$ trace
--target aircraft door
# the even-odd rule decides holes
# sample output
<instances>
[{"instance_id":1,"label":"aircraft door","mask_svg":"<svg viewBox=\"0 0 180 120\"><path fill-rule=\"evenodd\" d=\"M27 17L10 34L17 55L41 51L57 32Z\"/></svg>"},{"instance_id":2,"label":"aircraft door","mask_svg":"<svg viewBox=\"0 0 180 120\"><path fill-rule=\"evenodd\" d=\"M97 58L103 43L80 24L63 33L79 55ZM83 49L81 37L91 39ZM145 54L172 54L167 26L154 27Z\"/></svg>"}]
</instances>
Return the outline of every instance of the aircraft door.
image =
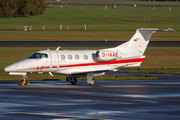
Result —
<instances>
[{"instance_id":1,"label":"aircraft door","mask_svg":"<svg viewBox=\"0 0 180 120\"><path fill-rule=\"evenodd\" d=\"M51 71L57 71L59 67L59 60L57 51L50 51L51 61Z\"/></svg>"},{"instance_id":2,"label":"aircraft door","mask_svg":"<svg viewBox=\"0 0 180 120\"><path fill-rule=\"evenodd\" d=\"M32 64L31 66L35 65L37 68L37 72L46 72L50 71L50 65L51 63L49 55L46 53L37 53L38 58L36 60L35 58L35 63L37 64Z\"/></svg>"}]
</instances>

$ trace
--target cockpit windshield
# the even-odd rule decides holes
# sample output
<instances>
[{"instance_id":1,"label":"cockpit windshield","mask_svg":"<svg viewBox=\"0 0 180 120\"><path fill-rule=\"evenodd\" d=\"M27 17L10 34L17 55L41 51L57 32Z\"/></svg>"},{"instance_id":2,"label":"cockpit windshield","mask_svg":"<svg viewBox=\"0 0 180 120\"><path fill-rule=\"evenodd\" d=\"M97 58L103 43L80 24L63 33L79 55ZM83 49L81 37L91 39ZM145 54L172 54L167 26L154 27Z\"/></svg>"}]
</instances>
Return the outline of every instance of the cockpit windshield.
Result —
<instances>
[{"instance_id":1,"label":"cockpit windshield","mask_svg":"<svg viewBox=\"0 0 180 120\"><path fill-rule=\"evenodd\" d=\"M34 53L34 54L27 58L29 59L33 59L44 58L48 58L48 55L43 53Z\"/></svg>"}]
</instances>

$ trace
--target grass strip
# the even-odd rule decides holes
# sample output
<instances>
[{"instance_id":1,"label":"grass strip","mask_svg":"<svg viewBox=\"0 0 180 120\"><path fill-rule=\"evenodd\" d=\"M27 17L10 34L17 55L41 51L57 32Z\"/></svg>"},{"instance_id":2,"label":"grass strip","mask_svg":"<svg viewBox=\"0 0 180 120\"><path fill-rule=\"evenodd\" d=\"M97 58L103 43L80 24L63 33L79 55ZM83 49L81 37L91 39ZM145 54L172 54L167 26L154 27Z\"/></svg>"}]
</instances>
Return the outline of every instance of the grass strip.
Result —
<instances>
[{"instance_id":1,"label":"grass strip","mask_svg":"<svg viewBox=\"0 0 180 120\"><path fill-rule=\"evenodd\" d=\"M98 76L93 78L96 80L157 80L157 77L145 77L131 76L120 76L116 77L116 76L102 75L104 76Z\"/></svg>"},{"instance_id":2,"label":"grass strip","mask_svg":"<svg viewBox=\"0 0 180 120\"><path fill-rule=\"evenodd\" d=\"M169 7L156 7L154 11L152 7L143 7L137 6L139 7L129 6L119 6L118 5L116 9L112 9L111 6L107 6L111 8L105 9L104 10L104 6L84 6L84 9L81 9L81 4L80 6L72 5L65 5L63 9L57 8L47 8L44 13L43 15L37 16L33 16L17 18L1 18L0 20L1 26L0 24L0 29L16 29L22 31L24 30L24 26L28 26L28 32L30 28L30 26L32 26L31 30L34 31L43 31L43 29L49 31L60 31L60 25L63 25L61 30L74 30L84 30L84 25L88 26L87 27L87 30L100 30L107 31L105 30L122 31L133 31L140 27L145 28L172 28L176 30L176 31L180 31L180 23L179 25L180 16L177 14L180 14L180 8L178 7L174 7L169 10ZM10 34L14 32L12 30ZM67 25L68 25L68 29L67 29Z\"/></svg>"},{"instance_id":3,"label":"grass strip","mask_svg":"<svg viewBox=\"0 0 180 120\"><path fill-rule=\"evenodd\" d=\"M171 74L180 75L180 71L127 71L127 73L142 73L155 74Z\"/></svg>"},{"instance_id":4,"label":"grass strip","mask_svg":"<svg viewBox=\"0 0 180 120\"><path fill-rule=\"evenodd\" d=\"M0 41L37 41L35 42L42 41L107 41L128 41L134 34L136 29L135 29L131 31L112 31L94 30L82 31L78 30L74 31L33 31L29 32L19 31L0 31ZM180 41L180 31L177 31L173 32L158 32L152 36L151 41Z\"/></svg>"}]
</instances>

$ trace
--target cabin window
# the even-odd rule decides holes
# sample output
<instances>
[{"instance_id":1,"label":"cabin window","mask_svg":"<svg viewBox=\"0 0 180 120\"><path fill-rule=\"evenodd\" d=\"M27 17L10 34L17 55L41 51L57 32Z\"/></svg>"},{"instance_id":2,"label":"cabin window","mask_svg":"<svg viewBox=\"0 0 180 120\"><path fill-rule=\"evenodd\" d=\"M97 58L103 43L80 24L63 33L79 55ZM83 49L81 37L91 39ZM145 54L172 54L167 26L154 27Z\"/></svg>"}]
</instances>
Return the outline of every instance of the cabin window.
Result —
<instances>
[{"instance_id":1,"label":"cabin window","mask_svg":"<svg viewBox=\"0 0 180 120\"><path fill-rule=\"evenodd\" d=\"M65 55L61 55L61 59L64 60L65 59Z\"/></svg>"},{"instance_id":2,"label":"cabin window","mask_svg":"<svg viewBox=\"0 0 180 120\"><path fill-rule=\"evenodd\" d=\"M42 54L41 53L40 58L48 58L48 55L46 54Z\"/></svg>"},{"instance_id":3,"label":"cabin window","mask_svg":"<svg viewBox=\"0 0 180 120\"><path fill-rule=\"evenodd\" d=\"M68 59L71 60L72 59L72 55L68 55Z\"/></svg>"},{"instance_id":4,"label":"cabin window","mask_svg":"<svg viewBox=\"0 0 180 120\"><path fill-rule=\"evenodd\" d=\"M31 59L34 59L39 58L40 54L41 53L35 53L29 57L27 58Z\"/></svg>"},{"instance_id":5,"label":"cabin window","mask_svg":"<svg viewBox=\"0 0 180 120\"><path fill-rule=\"evenodd\" d=\"M28 59L32 59L43 58L48 58L48 55L43 53L35 53L29 57L28 58Z\"/></svg>"},{"instance_id":6,"label":"cabin window","mask_svg":"<svg viewBox=\"0 0 180 120\"><path fill-rule=\"evenodd\" d=\"M78 60L79 59L79 55L75 55L75 59Z\"/></svg>"},{"instance_id":7,"label":"cabin window","mask_svg":"<svg viewBox=\"0 0 180 120\"><path fill-rule=\"evenodd\" d=\"M84 59L87 60L88 58L88 56L86 55L84 55Z\"/></svg>"}]
</instances>

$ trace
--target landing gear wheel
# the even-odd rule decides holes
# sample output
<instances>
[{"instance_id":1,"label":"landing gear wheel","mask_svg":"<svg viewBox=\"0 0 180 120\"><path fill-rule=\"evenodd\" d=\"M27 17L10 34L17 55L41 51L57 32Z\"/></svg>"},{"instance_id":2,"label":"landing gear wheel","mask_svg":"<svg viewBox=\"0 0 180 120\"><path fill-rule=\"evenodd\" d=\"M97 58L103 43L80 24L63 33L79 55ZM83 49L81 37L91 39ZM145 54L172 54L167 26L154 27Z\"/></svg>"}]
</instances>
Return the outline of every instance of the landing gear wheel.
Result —
<instances>
[{"instance_id":1,"label":"landing gear wheel","mask_svg":"<svg viewBox=\"0 0 180 120\"><path fill-rule=\"evenodd\" d=\"M27 85L27 86L31 84L28 82L26 82L25 85Z\"/></svg>"},{"instance_id":2,"label":"landing gear wheel","mask_svg":"<svg viewBox=\"0 0 180 120\"><path fill-rule=\"evenodd\" d=\"M18 82L18 85L23 85L21 86L27 85L31 85L29 84L31 83L27 82L26 81L27 76L23 76L23 80L20 82Z\"/></svg>"},{"instance_id":3,"label":"landing gear wheel","mask_svg":"<svg viewBox=\"0 0 180 120\"><path fill-rule=\"evenodd\" d=\"M72 77L71 80L72 85L75 85L77 83L77 79L74 77Z\"/></svg>"},{"instance_id":4,"label":"landing gear wheel","mask_svg":"<svg viewBox=\"0 0 180 120\"><path fill-rule=\"evenodd\" d=\"M18 82L18 85L20 85L24 86L24 83L22 82Z\"/></svg>"}]
</instances>

